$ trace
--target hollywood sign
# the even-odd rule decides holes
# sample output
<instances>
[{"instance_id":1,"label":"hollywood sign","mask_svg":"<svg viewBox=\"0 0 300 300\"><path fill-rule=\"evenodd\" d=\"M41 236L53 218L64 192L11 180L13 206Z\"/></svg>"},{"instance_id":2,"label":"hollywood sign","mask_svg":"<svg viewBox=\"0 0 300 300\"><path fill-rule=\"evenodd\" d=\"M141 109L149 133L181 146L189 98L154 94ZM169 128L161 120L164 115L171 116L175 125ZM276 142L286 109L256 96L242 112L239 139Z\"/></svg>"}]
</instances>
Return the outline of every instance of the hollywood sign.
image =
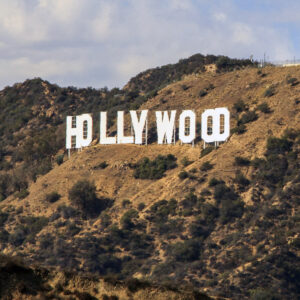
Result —
<instances>
[{"instance_id":1,"label":"hollywood sign","mask_svg":"<svg viewBox=\"0 0 300 300\"><path fill-rule=\"evenodd\" d=\"M139 144L137 145L147 144L148 134L148 110L141 110L138 117L138 111L130 111L131 123L131 135L127 136L124 135L124 111L117 111L117 136L107 136L107 112L100 112L100 134L99 143L103 145L120 144ZM226 141L230 134L230 113L227 108L217 108L215 109L208 109L203 112L201 116L201 138L206 143L216 143ZM93 120L91 114L83 114L78 116L67 116L66 123L66 148L69 149L75 148L79 149L90 145L93 138ZM170 111L156 111L157 144L171 144L176 142L176 125L175 123L177 111L174 110ZM180 114L178 120L179 121L178 128L179 128L178 139L184 144L193 144L196 137L196 113L192 110L183 110Z\"/></svg>"}]
</instances>

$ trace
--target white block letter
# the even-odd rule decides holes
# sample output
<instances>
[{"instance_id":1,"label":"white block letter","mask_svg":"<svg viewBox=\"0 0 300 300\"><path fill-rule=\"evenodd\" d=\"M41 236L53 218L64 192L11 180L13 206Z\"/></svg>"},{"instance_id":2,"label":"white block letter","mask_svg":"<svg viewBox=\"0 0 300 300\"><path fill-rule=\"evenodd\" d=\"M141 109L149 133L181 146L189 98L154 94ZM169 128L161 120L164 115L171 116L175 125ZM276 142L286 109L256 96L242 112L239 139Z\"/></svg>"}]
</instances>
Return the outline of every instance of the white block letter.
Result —
<instances>
[{"instance_id":1,"label":"white block letter","mask_svg":"<svg viewBox=\"0 0 300 300\"><path fill-rule=\"evenodd\" d=\"M164 111L163 118L162 116L162 112L157 110L156 114L157 130L158 140L158 144L163 144L164 138L165 137L168 144L171 144L173 140L173 136L175 140L174 131L174 127L176 112L176 110L172 110L171 113L171 117L169 120L169 116L167 111Z\"/></svg>"},{"instance_id":2,"label":"white block letter","mask_svg":"<svg viewBox=\"0 0 300 300\"><path fill-rule=\"evenodd\" d=\"M140 120L138 120L137 113L136 111L130 111L131 119L135 136L135 144L142 144L142 134L145 127L146 122L147 118L148 110L143 110L141 111ZM147 137L147 134L146 135Z\"/></svg>"},{"instance_id":3,"label":"white block letter","mask_svg":"<svg viewBox=\"0 0 300 300\"><path fill-rule=\"evenodd\" d=\"M80 131L79 137L78 139L81 146L82 147L86 147L90 145L92 141L92 122L93 124L92 118L90 114L82 114L79 119L78 126L81 132Z\"/></svg>"},{"instance_id":4,"label":"white block letter","mask_svg":"<svg viewBox=\"0 0 300 300\"><path fill-rule=\"evenodd\" d=\"M184 110L181 114L179 120L179 138L182 142L183 143L190 143L195 139L196 129L196 117L194 112L190 110ZM189 135L187 135L185 134L186 122L186 118L189 118Z\"/></svg>"},{"instance_id":5,"label":"white block letter","mask_svg":"<svg viewBox=\"0 0 300 300\"><path fill-rule=\"evenodd\" d=\"M230 133L230 114L227 108L218 108L214 109L210 109L205 111L202 115L201 126L202 126L201 135L203 140L207 143L224 141L229 137ZM208 120L209 116L211 118L212 122L211 134L208 134ZM221 116L223 119L223 125L221 121L221 120ZM221 125L225 127L221 129Z\"/></svg>"},{"instance_id":6,"label":"white block letter","mask_svg":"<svg viewBox=\"0 0 300 300\"><path fill-rule=\"evenodd\" d=\"M76 141L75 148L80 148L89 146L92 141L92 118L90 114L85 114L78 116L74 117L70 116L67 116L66 123L66 148L71 150L72 146L72 137L76 137Z\"/></svg>"},{"instance_id":7,"label":"white block letter","mask_svg":"<svg viewBox=\"0 0 300 300\"><path fill-rule=\"evenodd\" d=\"M100 112L100 144L116 144L116 137L107 137L107 112Z\"/></svg>"},{"instance_id":8,"label":"white block letter","mask_svg":"<svg viewBox=\"0 0 300 300\"><path fill-rule=\"evenodd\" d=\"M134 143L134 139L133 136L124 136L124 112L122 111L118 111L117 116L117 138L118 144L130 144Z\"/></svg>"}]
</instances>

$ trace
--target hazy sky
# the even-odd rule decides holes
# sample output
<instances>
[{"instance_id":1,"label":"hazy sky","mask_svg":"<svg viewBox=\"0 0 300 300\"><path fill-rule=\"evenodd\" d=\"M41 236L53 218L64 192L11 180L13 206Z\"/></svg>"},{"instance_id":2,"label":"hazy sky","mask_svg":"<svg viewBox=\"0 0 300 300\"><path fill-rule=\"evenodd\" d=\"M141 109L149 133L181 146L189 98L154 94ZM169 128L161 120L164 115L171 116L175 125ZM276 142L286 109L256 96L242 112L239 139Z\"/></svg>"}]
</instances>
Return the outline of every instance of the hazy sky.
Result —
<instances>
[{"instance_id":1,"label":"hazy sky","mask_svg":"<svg viewBox=\"0 0 300 300\"><path fill-rule=\"evenodd\" d=\"M300 58L300 1L292 0L149 0L0 0L0 88L29 78L40 77L63 86L71 85L81 87L122 87L133 76L146 69L170 63L174 63L195 53L225 55L232 57L247 58L253 53L255 59L261 59L265 53L270 60L276 60Z\"/></svg>"}]
</instances>

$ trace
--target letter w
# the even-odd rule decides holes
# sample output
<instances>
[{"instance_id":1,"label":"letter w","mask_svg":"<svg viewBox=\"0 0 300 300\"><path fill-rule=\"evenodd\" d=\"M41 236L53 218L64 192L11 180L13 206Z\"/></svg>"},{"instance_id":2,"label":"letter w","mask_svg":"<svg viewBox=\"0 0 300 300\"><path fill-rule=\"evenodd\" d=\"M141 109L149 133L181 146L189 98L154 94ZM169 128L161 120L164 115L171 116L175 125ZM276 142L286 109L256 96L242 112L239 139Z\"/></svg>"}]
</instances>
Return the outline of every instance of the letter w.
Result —
<instances>
[{"instance_id":1,"label":"letter w","mask_svg":"<svg viewBox=\"0 0 300 300\"><path fill-rule=\"evenodd\" d=\"M173 141L173 137L175 142L174 127L175 120L176 114L176 110L172 110L171 112L171 116L169 119L169 115L167 111L163 111L163 117L161 111L157 111L156 114L157 131L158 139L158 144L163 144L164 142L164 138L166 138L166 142L170 145Z\"/></svg>"}]
</instances>

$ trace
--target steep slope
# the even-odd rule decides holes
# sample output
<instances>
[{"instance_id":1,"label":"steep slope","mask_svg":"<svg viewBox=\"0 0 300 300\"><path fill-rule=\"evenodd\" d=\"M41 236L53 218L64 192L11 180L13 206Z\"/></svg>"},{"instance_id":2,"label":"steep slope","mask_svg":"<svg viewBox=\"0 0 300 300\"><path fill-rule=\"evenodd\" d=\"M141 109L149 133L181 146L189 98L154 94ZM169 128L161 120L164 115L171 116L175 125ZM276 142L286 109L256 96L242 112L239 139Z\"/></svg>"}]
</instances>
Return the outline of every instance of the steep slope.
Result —
<instances>
[{"instance_id":1,"label":"steep slope","mask_svg":"<svg viewBox=\"0 0 300 300\"><path fill-rule=\"evenodd\" d=\"M187 145L161 145L151 144L147 146L123 145L103 146L96 144L80 152L74 153L60 165L53 164L53 169L48 173L39 177L28 187L29 195L23 199L17 198L17 194L10 195L1 204L1 249L3 253L23 255L25 260L49 266L57 266L74 270L116 275L123 279L131 276L159 281L191 284L213 295L238 299L263 296L275 299L296 299L299 294L299 196L300 104L298 79L300 75L300 67L284 68L267 67L261 70L249 68L227 73L207 73L190 75L161 89L158 94L139 107L149 109L153 118L154 110L194 109L199 117L204 109L227 106L231 112L231 126L234 130L229 140L215 149L211 146L203 152L201 140L194 147ZM69 191L76 182L85 178L95 183L98 200L104 205L97 216L89 216L70 201ZM138 166L146 170L150 167L143 163L143 158L148 157L152 160L163 154L162 161L174 160L169 154L176 158L177 167L173 164L160 179L141 179L136 171ZM49 196L53 191L61 195L53 202ZM150 119L150 130L155 127L154 119Z\"/></svg>"},{"instance_id":2,"label":"steep slope","mask_svg":"<svg viewBox=\"0 0 300 300\"><path fill-rule=\"evenodd\" d=\"M119 281L113 278L102 278L90 275L80 276L77 274L69 272L58 272L54 270L50 271L42 268L32 267L25 266L21 261L3 256L0 256L0 297L5 300L12 299L70 299L89 300L102 299L106 300L131 299L137 299L141 300L152 299L169 299L180 300L186 299L209 300L210 298L196 291L189 290L181 290L175 287L152 285L149 282L132 279L125 282Z\"/></svg>"},{"instance_id":3,"label":"steep slope","mask_svg":"<svg viewBox=\"0 0 300 300\"><path fill-rule=\"evenodd\" d=\"M38 175L43 175L51 170L53 160L62 158L56 156L58 150L64 147L63 133L66 129L64 124L66 115L74 115L86 112L92 113L95 119L99 120L99 111L107 111L110 121L108 128L113 125L116 112L122 110L137 109L150 98L154 96L162 87L171 82L180 80L182 76L205 71L205 65L217 62L216 70L228 71L246 66L256 66L255 61L231 59L223 56L205 56L198 54L174 64L152 70L145 71L142 77L139 75L131 79L128 85L122 89L114 88L110 90L104 88L97 90L90 87L83 89L72 87L63 88L38 78L27 80L23 83L17 83L11 87L7 87L0 92L0 179L0 200L5 199L8 195L18 192L20 199L28 194L27 188L31 181L35 181Z\"/></svg>"}]
</instances>

